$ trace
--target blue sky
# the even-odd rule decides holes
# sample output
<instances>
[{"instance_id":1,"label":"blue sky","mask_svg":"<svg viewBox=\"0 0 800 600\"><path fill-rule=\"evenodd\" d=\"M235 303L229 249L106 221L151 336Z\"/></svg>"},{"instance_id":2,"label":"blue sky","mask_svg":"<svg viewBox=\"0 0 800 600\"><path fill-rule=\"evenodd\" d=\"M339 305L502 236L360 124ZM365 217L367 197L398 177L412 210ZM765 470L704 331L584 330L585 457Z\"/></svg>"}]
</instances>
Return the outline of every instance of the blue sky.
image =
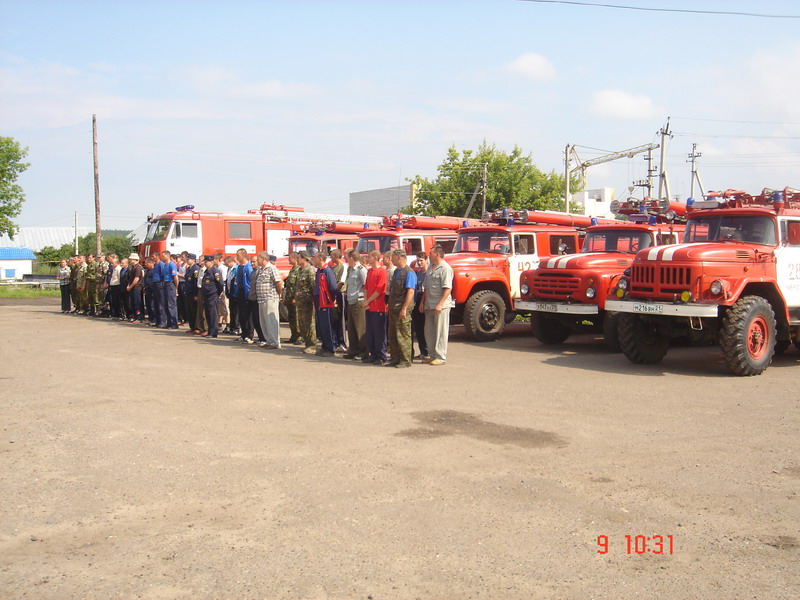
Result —
<instances>
[{"instance_id":1,"label":"blue sky","mask_svg":"<svg viewBox=\"0 0 800 600\"><path fill-rule=\"evenodd\" d=\"M302 206L315 211L347 212L349 192L401 184L414 175L433 176L448 147L476 148L484 139L507 151L519 144L542 170L562 172L564 145L575 143L582 158L652 142L669 115L674 133L666 160L673 195L688 196L690 179L686 157L694 141L703 155L698 166L708 189L800 186L800 43L795 36L800 20L651 12L508 0L403 2L226 1L49 2L0 0L0 135L11 136L29 147L31 167L20 179L28 197L18 224L25 226L71 225L76 209L83 224L93 224L91 114L98 114L103 227L134 228L148 215L189 203L206 210L244 210L268 202ZM800 15L800 3L787 1L686 0L617 0L620 5ZM588 187L613 186L619 195L646 171L640 156L588 169Z\"/></svg>"}]
</instances>

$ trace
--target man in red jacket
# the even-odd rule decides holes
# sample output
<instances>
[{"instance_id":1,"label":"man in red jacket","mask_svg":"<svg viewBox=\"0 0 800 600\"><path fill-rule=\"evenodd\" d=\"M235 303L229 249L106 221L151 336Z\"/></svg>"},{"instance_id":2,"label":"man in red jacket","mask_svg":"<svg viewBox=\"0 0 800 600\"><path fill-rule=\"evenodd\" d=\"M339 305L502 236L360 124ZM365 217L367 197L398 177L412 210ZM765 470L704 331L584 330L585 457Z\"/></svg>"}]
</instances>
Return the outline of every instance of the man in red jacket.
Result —
<instances>
[{"instance_id":1,"label":"man in red jacket","mask_svg":"<svg viewBox=\"0 0 800 600\"><path fill-rule=\"evenodd\" d=\"M370 363L383 366L387 360L387 311L385 299L387 279L387 271L381 265L382 256L378 251L374 250L369 253L368 262L370 268L367 273L365 288L365 299L362 304L365 310L367 348L370 354L369 358L363 361L366 364Z\"/></svg>"},{"instance_id":2,"label":"man in red jacket","mask_svg":"<svg viewBox=\"0 0 800 600\"><path fill-rule=\"evenodd\" d=\"M326 266L327 256L324 252L319 252L312 257L316 271L314 291L314 302L316 313L318 333L322 343L321 348L316 352L317 356L335 356L333 321L333 312L336 307L336 295L339 290L335 274L330 266Z\"/></svg>"}]
</instances>

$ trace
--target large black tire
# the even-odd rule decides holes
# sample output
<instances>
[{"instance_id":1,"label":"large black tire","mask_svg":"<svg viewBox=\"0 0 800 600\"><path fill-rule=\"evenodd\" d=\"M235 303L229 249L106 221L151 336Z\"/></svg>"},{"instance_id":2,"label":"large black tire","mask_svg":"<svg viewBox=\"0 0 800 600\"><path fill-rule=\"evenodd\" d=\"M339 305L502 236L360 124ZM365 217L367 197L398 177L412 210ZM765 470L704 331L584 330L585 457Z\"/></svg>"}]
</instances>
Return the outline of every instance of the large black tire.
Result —
<instances>
[{"instance_id":1,"label":"large black tire","mask_svg":"<svg viewBox=\"0 0 800 600\"><path fill-rule=\"evenodd\" d=\"M498 293L490 290L483 290L472 295L465 304L463 320L467 333L477 341L493 341L500 337L504 328L506 307L504 300Z\"/></svg>"},{"instance_id":2,"label":"large black tire","mask_svg":"<svg viewBox=\"0 0 800 600\"><path fill-rule=\"evenodd\" d=\"M767 300L759 296L746 296L739 299L725 314L720 332L720 343L727 368L739 376L752 376L761 374L770 364L774 355L776 339L776 323L774 311Z\"/></svg>"},{"instance_id":3,"label":"large black tire","mask_svg":"<svg viewBox=\"0 0 800 600\"><path fill-rule=\"evenodd\" d=\"M572 333L571 329L556 319L554 319L540 312L533 312L531 315L531 329L533 334L540 343L547 345L555 345L563 343Z\"/></svg>"},{"instance_id":4,"label":"large black tire","mask_svg":"<svg viewBox=\"0 0 800 600\"><path fill-rule=\"evenodd\" d=\"M605 312L603 319L603 331L605 344L610 351L615 352L621 352L621 348L619 340L619 335L618 330L620 313L611 313Z\"/></svg>"},{"instance_id":5,"label":"large black tire","mask_svg":"<svg viewBox=\"0 0 800 600\"><path fill-rule=\"evenodd\" d=\"M620 312L617 325L618 338L621 350L630 361L636 364L654 364L660 362L666 354L670 343L670 338L663 335L657 325L633 314Z\"/></svg>"}]
</instances>

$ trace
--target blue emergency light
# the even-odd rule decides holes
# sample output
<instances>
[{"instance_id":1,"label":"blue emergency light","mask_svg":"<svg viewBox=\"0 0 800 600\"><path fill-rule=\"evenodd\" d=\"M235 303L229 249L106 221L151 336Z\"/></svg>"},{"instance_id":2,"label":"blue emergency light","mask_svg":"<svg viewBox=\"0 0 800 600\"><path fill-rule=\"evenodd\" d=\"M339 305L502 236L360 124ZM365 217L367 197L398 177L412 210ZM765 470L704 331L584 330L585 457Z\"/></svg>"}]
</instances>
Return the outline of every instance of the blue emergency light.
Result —
<instances>
[{"instance_id":1,"label":"blue emergency light","mask_svg":"<svg viewBox=\"0 0 800 600\"><path fill-rule=\"evenodd\" d=\"M688 207L692 206L695 202L694 198L690 197L688 197L685 203L687 207Z\"/></svg>"},{"instance_id":2,"label":"blue emergency light","mask_svg":"<svg viewBox=\"0 0 800 600\"><path fill-rule=\"evenodd\" d=\"M595 217L591 217L590 222L591 226L598 225L598 223L599 223L597 218Z\"/></svg>"},{"instance_id":3,"label":"blue emergency light","mask_svg":"<svg viewBox=\"0 0 800 600\"><path fill-rule=\"evenodd\" d=\"M175 210L177 212L181 212L190 211L194 210L195 206L193 205L184 205L182 206L176 207Z\"/></svg>"},{"instance_id":4,"label":"blue emergency light","mask_svg":"<svg viewBox=\"0 0 800 600\"><path fill-rule=\"evenodd\" d=\"M649 219L649 224L652 225L656 225L658 221L657 217L655 215L651 215Z\"/></svg>"}]
</instances>

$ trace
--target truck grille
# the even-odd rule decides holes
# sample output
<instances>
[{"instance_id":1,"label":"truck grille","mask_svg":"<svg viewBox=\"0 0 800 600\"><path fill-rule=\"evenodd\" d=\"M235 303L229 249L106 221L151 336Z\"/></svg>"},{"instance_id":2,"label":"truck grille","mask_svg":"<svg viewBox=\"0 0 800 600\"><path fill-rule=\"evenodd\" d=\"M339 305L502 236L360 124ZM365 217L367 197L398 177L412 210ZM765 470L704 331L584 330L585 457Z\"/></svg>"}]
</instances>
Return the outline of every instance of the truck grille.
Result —
<instances>
[{"instance_id":1,"label":"truck grille","mask_svg":"<svg viewBox=\"0 0 800 600\"><path fill-rule=\"evenodd\" d=\"M631 271L631 292L659 295L672 295L691 288L692 282L691 269L688 267L660 265L633 265Z\"/></svg>"},{"instance_id":2,"label":"truck grille","mask_svg":"<svg viewBox=\"0 0 800 600\"><path fill-rule=\"evenodd\" d=\"M532 291L535 296L545 298L549 298L566 299L574 293L578 291L580 280L578 277L574 277L566 273L562 274L550 274L538 275L533 278L532 287Z\"/></svg>"}]
</instances>

